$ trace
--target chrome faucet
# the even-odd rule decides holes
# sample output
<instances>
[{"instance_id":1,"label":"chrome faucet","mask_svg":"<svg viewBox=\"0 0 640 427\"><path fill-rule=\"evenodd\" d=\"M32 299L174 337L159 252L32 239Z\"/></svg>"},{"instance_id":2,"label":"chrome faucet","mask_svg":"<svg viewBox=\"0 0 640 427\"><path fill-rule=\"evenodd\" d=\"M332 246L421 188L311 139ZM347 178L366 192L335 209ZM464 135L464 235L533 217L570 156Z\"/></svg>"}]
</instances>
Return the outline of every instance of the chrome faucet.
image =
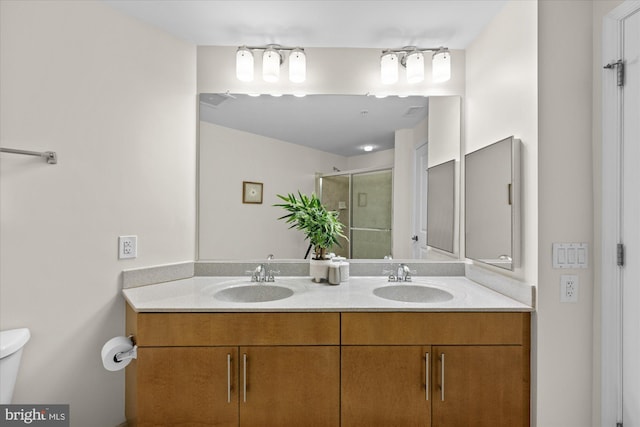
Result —
<instances>
[{"instance_id":1,"label":"chrome faucet","mask_svg":"<svg viewBox=\"0 0 640 427\"><path fill-rule=\"evenodd\" d=\"M393 266L391 270L387 270L383 271L383 274L387 274L389 282L411 282L411 274L415 272L410 270L409 266L403 263L401 264L397 264Z\"/></svg>"},{"instance_id":2,"label":"chrome faucet","mask_svg":"<svg viewBox=\"0 0 640 427\"><path fill-rule=\"evenodd\" d=\"M411 281L411 273L412 273L408 265L404 264L400 264L399 268L398 269L397 277L398 281L408 282Z\"/></svg>"},{"instance_id":3,"label":"chrome faucet","mask_svg":"<svg viewBox=\"0 0 640 427\"><path fill-rule=\"evenodd\" d=\"M252 272L251 281L254 282L274 282L275 278L274 274L280 272L272 270L268 266L270 261L274 258L274 254L269 254L267 258L267 262L259 264Z\"/></svg>"}]
</instances>

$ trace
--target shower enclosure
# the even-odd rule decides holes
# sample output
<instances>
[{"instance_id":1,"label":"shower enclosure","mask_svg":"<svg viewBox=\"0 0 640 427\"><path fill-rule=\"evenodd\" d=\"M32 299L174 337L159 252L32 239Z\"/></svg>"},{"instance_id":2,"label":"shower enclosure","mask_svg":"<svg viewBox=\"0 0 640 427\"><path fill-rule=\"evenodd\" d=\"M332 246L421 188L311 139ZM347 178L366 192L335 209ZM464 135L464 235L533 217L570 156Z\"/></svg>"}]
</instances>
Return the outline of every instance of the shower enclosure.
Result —
<instances>
[{"instance_id":1,"label":"shower enclosure","mask_svg":"<svg viewBox=\"0 0 640 427\"><path fill-rule=\"evenodd\" d=\"M340 240L341 247L335 247L331 250L338 255L353 259L380 259L391 254L392 244L392 168L388 169L348 171L320 175L317 179L317 190L322 202L329 210L340 212L339 220L344 224L345 235L349 237L348 243L344 238Z\"/></svg>"}]
</instances>

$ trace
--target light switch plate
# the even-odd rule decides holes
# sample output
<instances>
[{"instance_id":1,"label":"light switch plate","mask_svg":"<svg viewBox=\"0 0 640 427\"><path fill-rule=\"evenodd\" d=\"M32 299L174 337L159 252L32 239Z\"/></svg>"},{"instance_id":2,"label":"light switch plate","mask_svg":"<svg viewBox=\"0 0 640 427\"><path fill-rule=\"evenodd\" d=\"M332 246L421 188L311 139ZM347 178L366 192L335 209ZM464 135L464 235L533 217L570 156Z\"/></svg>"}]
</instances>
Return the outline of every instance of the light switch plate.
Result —
<instances>
[{"instance_id":1,"label":"light switch plate","mask_svg":"<svg viewBox=\"0 0 640 427\"><path fill-rule=\"evenodd\" d=\"M552 257L553 261L553 268L560 268L564 269L575 268L588 268L588 247L587 243L553 243Z\"/></svg>"}]
</instances>

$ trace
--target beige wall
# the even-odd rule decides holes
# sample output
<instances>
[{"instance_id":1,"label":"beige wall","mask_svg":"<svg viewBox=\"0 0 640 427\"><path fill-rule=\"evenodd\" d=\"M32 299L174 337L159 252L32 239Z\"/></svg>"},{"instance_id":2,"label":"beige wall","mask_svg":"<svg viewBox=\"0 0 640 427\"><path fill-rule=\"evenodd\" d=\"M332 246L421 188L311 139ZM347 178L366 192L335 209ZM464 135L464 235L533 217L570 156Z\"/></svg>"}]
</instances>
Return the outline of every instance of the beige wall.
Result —
<instances>
[{"instance_id":1,"label":"beige wall","mask_svg":"<svg viewBox=\"0 0 640 427\"><path fill-rule=\"evenodd\" d=\"M124 421L124 372L109 373L101 366L100 351L105 340L124 333L124 301L121 295L120 273L123 269L194 259L195 241L195 140L196 48L124 15L97 1L5 1L0 1L0 136L2 147L57 151L60 163L48 166L42 159L6 154L0 155L0 216L1 220L0 329L30 327L32 337L25 349L14 398L17 403L70 403L72 427L112 427ZM117 260L117 236L137 234L140 254L136 260Z\"/></svg>"},{"instance_id":2,"label":"beige wall","mask_svg":"<svg viewBox=\"0 0 640 427\"><path fill-rule=\"evenodd\" d=\"M301 192L308 195L315 190L315 173L331 173L334 166L342 170L346 170L347 158L286 142L216 125L202 121L200 125L200 152L199 259L264 259L271 252L277 258L303 259L309 244L299 230L289 229L289 224L277 219L287 213L272 204L283 202L275 195ZM263 182L263 204L242 204L242 185L243 181Z\"/></svg>"}]
</instances>

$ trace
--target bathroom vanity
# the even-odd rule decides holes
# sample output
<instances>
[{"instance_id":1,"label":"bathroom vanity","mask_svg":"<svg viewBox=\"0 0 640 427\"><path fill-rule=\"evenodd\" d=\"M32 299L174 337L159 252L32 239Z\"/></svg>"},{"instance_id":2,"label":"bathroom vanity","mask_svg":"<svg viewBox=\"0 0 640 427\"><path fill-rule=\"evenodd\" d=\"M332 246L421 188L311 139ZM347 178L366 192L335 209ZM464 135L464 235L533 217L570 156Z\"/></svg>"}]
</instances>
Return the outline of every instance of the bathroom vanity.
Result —
<instances>
[{"instance_id":1,"label":"bathroom vanity","mask_svg":"<svg viewBox=\"0 0 640 427\"><path fill-rule=\"evenodd\" d=\"M217 301L212 294L230 286L263 286L237 283L240 279L199 277L173 282L124 290L127 301L127 333L134 336L139 356L126 369L126 413L130 426L186 425L245 426L465 426L529 426L530 355L530 307L457 276L430 281L450 291L454 297L443 302L421 303L391 301L374 296L372 290L387 285L379 278L353 278L346 284L334 287L312 283L309 278L283 279L277 284L294 290L293 296L276 301L250 303Z\"/></svg>"}]
</instances>

